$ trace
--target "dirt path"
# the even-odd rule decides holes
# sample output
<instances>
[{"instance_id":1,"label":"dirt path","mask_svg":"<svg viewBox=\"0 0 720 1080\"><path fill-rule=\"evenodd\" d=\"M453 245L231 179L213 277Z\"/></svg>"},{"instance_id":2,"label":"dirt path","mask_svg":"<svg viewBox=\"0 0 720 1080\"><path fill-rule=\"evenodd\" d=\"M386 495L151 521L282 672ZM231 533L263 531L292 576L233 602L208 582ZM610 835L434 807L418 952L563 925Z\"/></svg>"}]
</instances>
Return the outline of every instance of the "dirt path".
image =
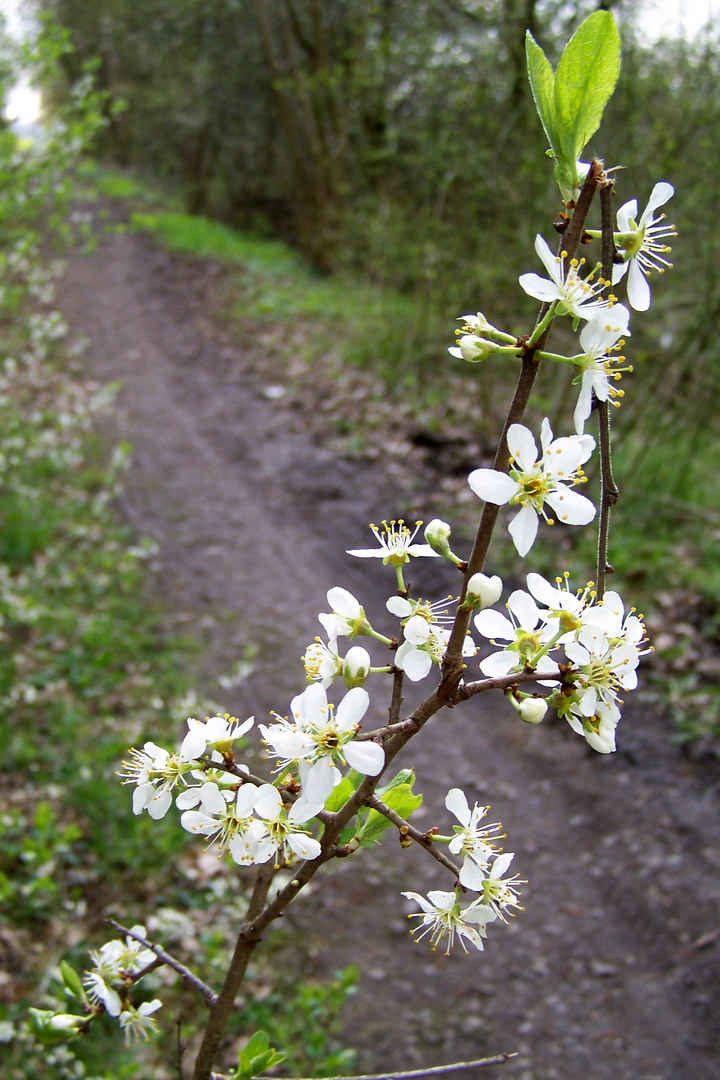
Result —
<instances>
[{"instance_id":1,"label":"dirt path","mask_svg":"<svg viewBox=\"0 0 720 1080\"><path fill-rule=\"evenodd\" d=\"M704 775L672 746L664 724L635 703L622 720L619 753L607 759L590 753L565 726L530 728L508 715L501 700L495 708L476 702L434 719L408 754L426 798L422 824L448 826L443 797L455 783L492 808L505 825L519 872L530 881L524 893L525 911L507 928L492 926L484 954L441 956L410 941L400 889L448 888L433 862L416 851L399 852L389 834L384 847L348 860L289 917L307 947L309 971L324 975L354 960L365 974L348 1014L347 1043L361 1047L360 1068L406 1068L514 1049L520 1057L483 1075L535 1080L717 1080L720 1076L719 937L708 939L720 926L720 828L717 776ZM106 238L92 256L71 259L60 302L74 332L88 336L87 372L103 380L122 379L120 432L136 447L123 509L138 532L159 541L159 591L178 619L201 629L206 649L202 665L208 680L231 668L250 642L260 646L255 674L233 691L216 693L238 716L284 710L303 681L297 658L315 634L328 587L343 583L379 621L392 583L379 567L345 557L344 549L367 543L366 522L396 512L370 465L340 460L303 434L302 414L266 397L268 378L256 344L239 341L217 313L229 280L211 266L166 255L145 238L129 234Z\"/></svg>"}]
</instances>

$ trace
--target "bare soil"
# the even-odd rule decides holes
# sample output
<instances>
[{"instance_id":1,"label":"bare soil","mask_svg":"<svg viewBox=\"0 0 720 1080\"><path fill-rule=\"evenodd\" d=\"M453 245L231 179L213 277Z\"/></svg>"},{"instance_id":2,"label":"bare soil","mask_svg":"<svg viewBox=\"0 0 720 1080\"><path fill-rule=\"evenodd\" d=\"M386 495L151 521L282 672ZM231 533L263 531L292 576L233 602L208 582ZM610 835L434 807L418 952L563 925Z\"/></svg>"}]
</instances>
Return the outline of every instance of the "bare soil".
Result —
<instances>
[{"instance_id":1,"label":"bare soil","mask_svg":"<svg viewBox=\"0 0 720 1080\"><path fill-rule=\"evenodd\" d=\"M449 826L443 798L450 786L461 786L503 821L518 872L530 882L524 890L525 909L509 926L491 925L485 953L443 955L411 941L401 889L449 888L436 863L417 850L401 850L390 831L376 851L365 851L335 867L286 918L304 942L306 974L324 976L352 961L362 967L362 983L347 1012L346 1042L360 1048L359 1069L400 1069L517 1050L518 1058L481 1074L535 1080L719 1080L720 828L717 767L691 761L671 742L670 722L635 698L622 717L617 755L595 756L564 724L522 725L500 700L483 698L436 717L413 743L403 764L414 764L425 803L417 818L426 826ZM355 593L379 625L394 581L389 568L345 556L345 548L368 544L367 522L396 515L400 508L381 460L346 460L322 437L297 400L271 397L285 376L259 340L243 340L223 312L234 284L231 274L211 263L168 255L145 237L129 234L106 236L92 256L73 255L59 299L74 334L88 336L87 374L103 380L121 380L119 433L135 447L121 510L140 535L157 539L156 588L177 623L198 634L204 683L238 716L283 711L304 680L298 658L317 632L327 589L340 583ZM249 644L259 647L254 674L234 688L219 690L216 678L232 669ZM431 579L418 563L411 577L419 589ZM435 588L434 599L453 584L450 576ZM378 698L376 716L381 723L386 705Z\"/></svg>"}]
</instances>

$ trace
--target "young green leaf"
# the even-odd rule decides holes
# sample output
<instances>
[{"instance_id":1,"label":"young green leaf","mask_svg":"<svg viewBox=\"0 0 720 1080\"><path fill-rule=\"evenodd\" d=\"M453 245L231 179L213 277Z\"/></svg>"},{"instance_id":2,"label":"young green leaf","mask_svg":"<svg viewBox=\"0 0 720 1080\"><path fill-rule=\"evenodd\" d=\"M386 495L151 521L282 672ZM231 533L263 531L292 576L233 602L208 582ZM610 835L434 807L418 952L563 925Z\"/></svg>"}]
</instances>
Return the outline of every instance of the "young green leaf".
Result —
<instances>
[{"instance_id":1,"label":"young green leaf","mask_svg":"<svg viewBox=\"0 0 720 1080\"><path fill-rule=\"evenodd\" d=\"M526 53L528 72L531 89L537 110L554 155L558 156L558 142L556 130L554 92L555 77L551 66L542 49L535 41L529 29L526 33Z\"/></svg>"},{"instance_id":2,"label":"young green leaf","mask_svg":"<svg viewBox=\"0 0 720 1080\"><path fill-rule=\"evenodd\" d=\"M563 157L576 160L591 137L599 127L604 109L614 90L620 70L620 38L613 16L609 11L596 11L585 20L567 44L559 61L554 80L555 114L562 143Z\"/></svg>"},{"instance_id":3,"label":"young green leaf","mask_svg":"<svg viewBox=\"0 0 720 1080\"><path fill-rule=\"evenodd\" d=\"M414 795L410 783L401 783L396 785L391 785L381 796L383 801L402 818L407 819L422 803L422 795ZM390 821L376 810L372 809L356 834L361 846L367 845L375 840L384 830L392 825Z\"/></svg>"},{"instance_id":4,"label":"young green leaf","mask_svg":"<svg viewBox=\"0 0 720 1080\"><path fill-rule=\"evenodd\" d=\"M264 1030L255 1032L244 1048L240 1051L238 1069L232 1073L233 1080L249 1080L285 1060L286 1055L280 1054L269 1046L269 1036Z\"/></svg>"}]
</instances>

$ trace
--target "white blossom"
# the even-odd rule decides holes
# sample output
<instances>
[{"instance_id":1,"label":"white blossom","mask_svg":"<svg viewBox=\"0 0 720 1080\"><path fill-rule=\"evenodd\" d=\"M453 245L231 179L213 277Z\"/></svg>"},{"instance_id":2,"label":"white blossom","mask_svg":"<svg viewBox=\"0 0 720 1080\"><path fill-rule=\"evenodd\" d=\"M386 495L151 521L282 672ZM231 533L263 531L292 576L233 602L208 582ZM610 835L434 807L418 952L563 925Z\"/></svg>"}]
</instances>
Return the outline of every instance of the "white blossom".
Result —
<instances>
[{"instance_id":1,"label":"white blossom","mask_svg":"<svg viewBox=\"0 0 720 1080\"><path fill-rule=\"evenodd\" d=\"M450 853L464 856L464 861L459 876L460 884L474 891L479 891L491 858L495 852L493 841L502 836L500 823L480 824L490 808L476 804L471 812L464 792L458 788L453 788L448 792L445 802L446 807L460 822L460 826L454 826L455 835L448 845Z\"/></svg>"},{"instance_id":2,"label":"white blossom","mask_svg":"<svg viewBox=\"0 0 720 1080\"><path fill-rule=\"evenodd\" d=\"M585 422L591 413L593 392L598 400L604 402L613 397L621 397L621 392L615 389L612 383L620 378L622 369L617 366L624 361L624 357L611 355L622 335L628 335L629 311L623 305L617 304L607 312L602 313L586 323L580 335L580 343L585 353L573 358L576 368L580 369L581 390L574 413L575 431L582 436ZM621 339L618 347L623 347Z\"/></svg>"},{"instance_id":3,"label":"white blossom","mask_svg":"<svg viewBox=\"0 0 720 1080\"><path fill-rule=\"evenodd\" d=\"M253 863L260 843L267 834L266 828L253 814L257 788L248 783L241 786L235 795L231 790L221 790L214 782L210 781L198 787L189 789L177 797L178 808L185 811L181 815L181 826L187 831L207 837L212 844L218 841L221 854L228 847L234 861L241 865ZM199 803L200 810L187 809Z\"/></svg>"},{"instance_id":4,"label":"white blossom","mask_svg":"<svg viewBox=\"0 0 720 1080\"><path fill-rule=\"evenodd\" d=\"M538 455L536 443L529 429L519 424L510 425L507 440L511 458L510 474L491 469L477 469L469 475L468 482L474 493L487 502L500 505L520 506L520 511L510 523L509 530L518 553L523 557L531 549L537 533L539 515L549 520L545 509L546 502L563 523L575 525L588 524L595 515L595 507L589 499L571 490L572 485L583 482L585 478L581 466L591 455L596 443L590 436L578 435L554 439L547 417L541 427L542 454Z\"/></svg>"},{"instance_id":5,"label":"white blossom","mask_svg":"<svg viewBox=\"0 0 720 1080\"><path fill-rule=\"evenodd\" d=\"M541 673L558 673L558 666L545 651L557 631L558 623L552 621L539 609L532 596L521 590L516 590L510 596L507 603L508 617L493 609L486 609L477 614L474 620L477 631L495 644L498 640L509 642L501 651L490 655L480 663L480 669L488 678L501 678L515 671L522 671L530 668Z\"/></svg>"},{"instance_id":6,"label":"white blossom","mask_svg":"<svg viewBox=\"0 0 720 1080\"><path fill-rule=\"evenodd\" d=\"M613 267L613 284L618 283L629 270L627 290L629 304L636 310L645 311L650 307L651 295L647 278L652 269L662 274L666 268L672 268L672 264L663 257L672 250L662 241L676 235L675 226L663 224L666 214L654 216L656 210L667 202L674 194L674 186L665 182L656 183L640 220L636 222L638 208L636 199L629 201L618 210L617 217L619 236L616 241L625 261Z\"/></svg>"},{"instance_id":7,"label":"white blossom","mask_svg":"<svg viewBox=\"0 0 720 1080\"><path fill-rule=\"evenodd\" d=\"M443 938L447 938L446 956L454 944L456 934L464 951L468 951L465 945L465 938L482 952L486 925L497 918L495 911L477 899L462 910L456 892L430 891L427 899L417 893L408 891L401 894L418 903L422 910L408 917L421 919L421 925L413 929L413 934L420 930L416 940L420 940L429 934L433 952Z\"/></svg>"},{"instance_id":8,"label":"white blossom","mask_svg":"<svg viewBox=\"0 0 720 1080\"><path fill-rule=\"evenodd\" d=\"M328 636L330 652L335 652L337 648L337 638L345 636L351 638L364 633L371 628L365 617L364 610L355 597L347 590L341 587L334 587L327 592L327 600L332 609L331 613L321 613L318 617Z\"/></svg>"},{"instance_id":9,"label":"white blossom","mask_svg":"<svg viewBox=\"0 0 720 1080\"><path fill-rule=\"evenodd\" d=\"M358 557L367 558L382 558L384 564L389 563L395 567L401 566L409 561L410 556L417 557L441 557L427 544L414 544L413 540L423 522L416 521L414 531L404 524L403 518L396 521L383 521L381 529L371 523L370 528L379 544L379 548L348 550L348 554Z\"/></svg>"},{"instance_id":10,"label":"white blossom","mask_svg":"<svg viewBox=\"0 0 720 1080\"><path fill-rule=\"evenodd\" d=\"M130 1006L123 1010L118 1017L119 1023L125 1037L126 1045L130 1045L134 1041L142 1039L147 1041L151 1034L157 1031L157 1024L152 1015L162 1006L162 1002L156 998L149 1002L141 1003L137 1008Z\"/></svg>"},{"instance_id":11,"label":"white blossom","mask_svg":"<svg viewBox=\"0 0 720 1080\"><path fill-rule=\"evenodd\" d=\"M489 871L483 879L478 890L481 894L480 899L492 909L503 922L507 923L506 912L508 908L519 908L517 886L527 883L515 875L503 877L514 857L514 853L501 853L495 858Z\"/></svg>"},{"instance_id":12,"label":"white blossom","mask_svg":"<svg viewBox=\"0 0 720 1080\"><path fill-rule=\"evenodd\" d=\"M398 596L392 596L386 603L388 610L402 619L405 639L395 652L394 664L414 682L420 681L427 676L433 665L441 662L447 648L450 632L445 624L453 621L447 607L447 599L433 603L421 600L411 600ZM462 656L473 656L477 650L471 636L466 635L462 652Z\"/></svg>"},{"instance_id":13,"label":"white blossom","mask_svg":"<svg viewBox=\"0 0 720 1080\"><path fill-rule=\"evenodd\" d=\"M297 822L299 799L288 813L284 808L280 794L274 786L269 784L258 787L254 810L261 820L266 830L266 834L259 844L253 861L263 863L274 857L277 865L291 856L309 860L317 858L321 852L320 842L296 826L306 820L300 811L301 820Z\"/></svg>"},{"instance_id":14,"label":"white blossom","mask_svg":"<svg viewBox=\"0 0 720 1080\"><path fill-rule=\"evenodd\" d=\"M189 759L183 758L182 754L172 753L148 740L141 751L131 747L129 761L122 762L126 771L120 774L124 784L132 783L136 784L132 804L134 814L139 815L146 808L151 818L158 820L164 817L172 802L172 791L178 783L185 783L183 776L189 769Z\"/></svg>"},{"instance_id":15,"label":"white blossom","mask_svg":"<svg viewBox=\"0 0 720 1080\"><path fill-rule=\"evenodd\" d=\"M328 703L324 688L315 682L291 702L293 721L278 717L278 723L269 726L259 725L264 741L272 748L273 755L281 759L281 769L297 761L299 768L305 805L321 808L341 776L335 764L347 764L365 775L378 775L384 766L385 756L381 746L373 741L353 742L354 736L369 705L369 696L363 687L356 687L348 691L336 709Z\"/></svg>"},{"instance_id":16,"label":"white blossom","mask_svg":"<svg viewBox=\"0 0 720 1080\"><path fill-rule=\"evenodd\" d=\"M231 752L233 742L248 732L254 724L254 716L242 722L227 714L223 716L215 716L207 718L202 722L190 717L187 721L189 730L181 746L180 756L182 761L199 759L208 749L215 752L215 760L221 760L221 754Z\"/></svg>"},{"instance_id":17,"label":"white blossom","mask_svg":"<svg viewBox=\"0 0 720 1080\"><path fill-rule=\"evenodd\" d=\"M599 297L599 293L603 286L603 281L594 282L580 277L579 271L586 260L571 259L566 269L565 263L566 253L555 257L543 237L536 235L535 249L550 276L550 281L534 273L524 274L519 279L520 285L528 295L545 303L557 302L557 315L570 314L578 318L589 319L610 306L610 300Z\"/></svg>"}]
</instances>

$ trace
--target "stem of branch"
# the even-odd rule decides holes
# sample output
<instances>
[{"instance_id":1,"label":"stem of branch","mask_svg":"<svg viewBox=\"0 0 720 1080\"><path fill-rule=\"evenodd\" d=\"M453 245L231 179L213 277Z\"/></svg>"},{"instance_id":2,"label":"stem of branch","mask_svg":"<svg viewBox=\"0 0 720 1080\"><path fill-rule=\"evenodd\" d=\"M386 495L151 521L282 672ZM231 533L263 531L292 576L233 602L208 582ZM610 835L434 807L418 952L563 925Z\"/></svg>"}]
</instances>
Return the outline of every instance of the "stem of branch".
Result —
<instances>
[{"instance_id":1,"label":"stem of branch","mask_svg":"<svg viewBox=\"0 0 720 1080\"><path fill-rule=\"evenodd\" d=\"M253 952L261 940L260 933L253 929L253 923L265 905L269 889L275 872L271 862L260 867L246 917L237 939L235 949L223 987L213 1004L194 1067L193 1080L210 1080L212 1066L230 1014Z\"/></svg>"},{"instance_id":2,"label":"stem of branch","mask_svg":"<svg viewBox=\"0 0 720 1080\"><path fill-rule=\"evenodd\" d=\"M502 1064L518 1056L516 1052L509 1052L489 1057L471 1061L461 1062L415 1070L373 1074L363 1074L351 1077L335 1077L331 1080L420 1080L420 1078L445 1075L467 1069L473 1069ZM212 1080L227 1080L219 1074L212 1074ZM311 1078L291 1078L291 1080L311 1080Z\"/></svg>"},{"instance_id":3,"label":"stem of branch","mask_svg":"<svg viewBox=\"0 0 720 1080\"><path fill-rule=\"evenodd\" d=\"M188 968L169 954L159 946L155 945L143 937L118 923L111 918L106 921L119 932L138 942L151 951L155 953L159 961L173 969L200 992L207 1004L212 1008L217 999L217 995ZM153 965L148 965L147 971Z\"/></svg>"},{"instance_id":4,"label":"stem of branch","mask_svg":"<svg viewBox=\"0 0 720 1080\"><path fill-rule=\"evenodd\" d=\"M607 574L614 571L608 560L610 519L611 510L619 498L620 493L614 480L612 469L609 401L598 401L597 405L599 429L600 466L601 470L601 498L598 531L597 575L596 587L598 599L602 599L605 589ZM612 183L606 181L601 187L600 195L601 207L602 242L602 275L607 280L611 280L615 253L615 245L613 231L613 203L614 191Z\"/></svg>"},{"instance_id":5,"label":"stem of branch","mask_svg":"<svg viewBox=\"0 0 720 1080\"><path fill-rule=\"evenodd\" d=\"M499 505L485 503L478 530L465 574L459 607L452 629L442 666L442 676L438 692L444 703L452 703L463 673L462 648L470 622L471 612L461 610L471 576L483 570L499 511ZM539 367L537 353L545 348L551 327L549 325L533 344L532 348L526 348L523 352L522 368L498 446L493 466L496 471L508 472L510 454L507 444L507 433L510 426L521 421L528 403ZM602 163L594 158L577 202L573 216L561 241L560 249L567 254L566 267L578 250L591 204L600 179L603 175ZM542 305L538 319L538 326L548 313L549 305Z\"/></svg>"},{"instance_id":6,"label":"stem of branch","mask_svg":"<svg viewBox=\"0 0 720 1080\"><path fill-rule=\"evenodd\" d=\"M450 859L437 849L429 837L415 828L378 798L373 795L366 800L366 805L380 813L395 825L402 836L407 836L424 849L443 866L452 872L457 881L459 874L459 868Z\"/></svg>"}]
</instances>

